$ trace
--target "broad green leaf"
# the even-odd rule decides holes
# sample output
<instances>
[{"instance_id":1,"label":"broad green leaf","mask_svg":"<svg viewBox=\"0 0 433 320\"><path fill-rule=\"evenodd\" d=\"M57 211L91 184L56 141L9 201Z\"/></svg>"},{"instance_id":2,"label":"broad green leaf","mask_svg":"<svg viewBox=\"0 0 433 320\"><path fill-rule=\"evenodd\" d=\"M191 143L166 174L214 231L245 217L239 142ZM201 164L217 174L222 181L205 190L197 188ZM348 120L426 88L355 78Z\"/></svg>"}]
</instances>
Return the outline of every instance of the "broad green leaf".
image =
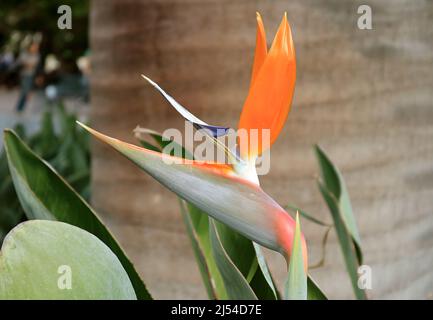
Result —
<instances>
[{"instance_id":1,"label":"broad green leaf","mask_svg":"<svg viewBox=\"0 0 433 320\"><path fill-rule=\"evenodd\" d=\"M299 215L297 212L296 219L296 227L294 237L292 252L290 258L289 268L288 273L288 278L286 284L285 295L288 300L307 300L307 275L305 269L302 249L301 240L301 232L299 219Z\"/></svg>"},{"instance_id":2,"label":"broad green leaf","mask_svg":"<svg viewBox=\"0 0 433 320\"><path fill-rule=\"evenodd\" d=\"M291 241L284 238L285 243L279 242L286 234L294 232L294 220L270 197L258 186L237 176L225 165L212 165L169 156L138 147L104 135L82 124L87 130L101 140L114 148L132 161L162 184L185 200L193 204L217 220L227 225L248 238L264 246L279 252L286 252L286 243Z\"/></svg>"},{"instance_id":3,"label":"broad green leaf","mask_svg":"<svg viewBox=\"0 0 433 320\"><path fill-rule=\"evenodd\" d=\"M367 299L365 291L358 287L358 276L357 272L358 268L362 263L362 254L359 234L351 206L348 193L342 176L338 169L335 167L320 147L316 146L315 149L321 172L322 181L318 181L319 188L324 199L327 204L333 218L335 227L346 265L347 270L350 276L354 293L358 299Z\"/></svg>"},{"instance_id":4,"label":"broad green leaf","mask_svg":"<svg viewBox=\"0 0 433 320\"><path fill-rule=\"evenodd\" d=\"M89 137L86 131L76 126L74 113L67 113L62 106L57 104L45 109L41 117L40 126L39 130L31 135L26 134L23 125L18 123L13 130L27 143L29 143L29 147L53 166L68 182L78 193L88 200L90 195L90 160ZM0 158L0 244L3 238L12 228L25 219L25 215L18 198L10 175L6 153L2 151Z\"/></svg>"},{"instance_id":5,"label":"broad green leaf","mask_svg":"<svg viewBox=\"0 0 433 320\"><path fill-rule=\"evenodd\" d=\"M31 220L17 226L8 234L2 246L0 258L0 299L123 299L131 300L137 298L127 274L115 254L102 242L96 237L90 233L74 226L62 222L38 220Z\"/></svg>"},{"instance_id":6,"label":"broad green leaf","mask_svg":"<svg viewBox=\"0 0 433 320\"><path fill-rule=\"evenodd\" d=\"M57 220L74 225L95 235L109 247L116 254L129 276L139 299L151 299L150 295L131 262L117 242L100 220L92 208L86 203L84 199L73 190L64 179L53 170L50 165L36 155L10 130L5 130L4 137L4 143L8 159L10 170L18 197L26 214L29 219Z\"/></svg>"},{"instance_id":7,"label":"broad green leaf","mask_svg":"<svg viewBox=\"0 0 433 320\"><path fill-rule=\"evenodd\" d=\"M224 240L222 244L233 262L246 278L255 293L259 299L275 299L277 295L273 281L264 258L261 252L260 246L231 229L222 224L216 223L219 229L219 233ZM181 201L182 213L199 266L202 276L210 298L225 299L227 294L219 272L214 260L211 246L209 240L209 219L206 213L203 212L191 204L186 205L184 201ZM170 150L175 150L185 158L189 159L193 159L193 155L184 148L173 141L164 139L161 134L151 130L137 127L135 132L140 134L138 137L143 146L152 146L150 148L159 149L144 141L141 135L146 134L151 136L162 150L166 151L165 147L172 143Z\"/></svg>"},{"instance_id":8,"label":"broad green leaf","mask_svg":"<svg viewBox=\"0 0 433 320\"><path fill-rule=\"evenodd\" d=\"M3 148L0 152L0 246L4 238L10 230L14 228L18 223L22 222L25 216L23 209L22 209L18 199L13 185L12 178L9 171L7 158L5 150ZM22 136L26 136L25 129L21 124L18 124L13 128L18 131Z\"/></svg>"},{"instance_id":9,"label":"broad green leaf","mask_svg":"<svg viewBox=\"0 0 433 320\"><path fill-rule=\"evenodd\" d=\"M211 243L215 260L222 277L229 299L242 300L256 300L257 297L247 281L240 271L232 261L222 245L218 229L215 225L215 221L210 221L209 225L210 227L210 235Z\"/></svg>"},{"instance_id":10,"label":"broad green leaf","mask_svg":"<svg viewBox=\"0 0 433 320\"><path fill-rule=\"evenodd\" d=\"M5 152L2 151L0 154L0 244L2 243L3 239L10 230L20 222L24 214L21 208L18 200L16 194L9 171L7 164L7 158Z\"/></svg>"}]
</instances>

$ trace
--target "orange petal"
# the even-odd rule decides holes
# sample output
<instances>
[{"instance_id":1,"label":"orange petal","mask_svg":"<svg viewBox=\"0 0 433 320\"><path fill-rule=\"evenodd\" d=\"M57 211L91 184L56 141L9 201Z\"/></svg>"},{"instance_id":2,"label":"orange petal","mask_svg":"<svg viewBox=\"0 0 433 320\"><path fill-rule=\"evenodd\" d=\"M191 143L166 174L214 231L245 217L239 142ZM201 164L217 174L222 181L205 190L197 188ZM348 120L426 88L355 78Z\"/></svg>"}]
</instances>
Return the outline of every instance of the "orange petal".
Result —
<instances>
[{"instance_id":1,"label":"orange petal","mask_svg":"<svg viewBox=\"0 0 433 320\"><path fill-rule=\"evenodd\" d=\"M256 44L254 60L252 73L250 87L253 85L254 81L258 74L260 69L264 62L267 55L267 51L266 36L264 27L262 19L259 13L257 11L256 15L257 23Z\"/></svg>"},{"instance_id":2,"label":"orange petal","mask_svg":"<svg viewBox=\"0 0 433 320\"><path fill-rule=\"evenodd\" d=\"M241 157L248 158L261 154L263 150L267 149L277 138L283 126L289 112L294 90L296 75L296 68L295 55L290 26L288 24L286 14L284 16L270 50L265 59L251 87L243 108L239 123L239 129L245 129L249 131L252 129L258 129L258 143L254 146L250 146L247 151L241 149ZM270 129L270 144L262 141L263 129Z\"/></svg>"}]
</instances>

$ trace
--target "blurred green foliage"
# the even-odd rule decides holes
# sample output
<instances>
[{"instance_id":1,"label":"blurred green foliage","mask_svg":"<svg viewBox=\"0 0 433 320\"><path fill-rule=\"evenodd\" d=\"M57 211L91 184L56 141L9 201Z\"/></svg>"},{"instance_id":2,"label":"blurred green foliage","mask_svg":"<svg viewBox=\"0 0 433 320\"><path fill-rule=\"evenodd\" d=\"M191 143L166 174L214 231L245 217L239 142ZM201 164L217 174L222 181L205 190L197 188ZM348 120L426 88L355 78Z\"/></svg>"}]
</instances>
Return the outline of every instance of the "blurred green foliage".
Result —
<instances>
[{"instance_id":1,"label":"blurred green foliage","mask_svg":"<svg viewBox=\"0 0 433 320\"><path fill-rule=\"evenodd\" d=\"M47 109L42 116L41 120L40 131L28 136L22 124L15 125L14 131L29 145L32 150L52 165L69 183L77 192L87 200L90 198L90 150L89 137L85 132L75 125L76 118L75 114L67 112L64 107L60 104ZM5 235L17 224L25 219L24 212L17 197L8 166L6 155L3 149L0 154L0 243L2 242Z\"/></svg>"}]
</instances>

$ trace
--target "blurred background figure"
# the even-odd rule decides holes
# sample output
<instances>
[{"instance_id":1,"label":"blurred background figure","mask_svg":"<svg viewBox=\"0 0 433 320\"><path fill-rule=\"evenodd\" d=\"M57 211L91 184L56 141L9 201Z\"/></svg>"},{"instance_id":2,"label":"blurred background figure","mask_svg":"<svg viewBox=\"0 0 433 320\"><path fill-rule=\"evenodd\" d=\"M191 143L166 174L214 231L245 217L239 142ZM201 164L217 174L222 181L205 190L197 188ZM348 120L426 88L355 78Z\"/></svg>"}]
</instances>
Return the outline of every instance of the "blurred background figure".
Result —
<instances>
[{"instance_id":1,"label":"blurred background figure","mask_svg":"<svg viewBox=\"0 0 433 320\"><path fill-rule=\"evenodd\" d=\"M8 88L18 85L19 81L19 72L18 67L16 62L16 58L19 52L19 48L21 41L21 33L16 31L11 31L9 38L4 42L2 51L0 45L0 86L4 85Z\"/></svg>"},{"instance_id":2,"label":"blurred background figure","mask_svg":"<svg viewBox=\"0 0 433 320\"><path fill-rule=\"evenodd\" d=\"M17 63L21 70L20 75L20 94L16 106L15 110L18 112L22 112L26 105L27 100L31 92L38 71L38 67L40 63L41 59L40 50L40 40L35 37L32 41L28 47L24 43L23 48L23 52L18 56Z\"/></svg>"},{"instance_id":3,"label":"blurred background figure","mask_svg":"<svg viewBox=\"0 0 433 320\"><path fill-rule=\"evenodd\" d=\"M63 102L68 108L75 109L85 105L89 99L88 76L83 76L81 68L77 62L78 58L88 56L88 24L89 0L82 0L78 2L70 0L22 0L20 1L0 1L0 129L8 123L15 122L16 111L26 114L26 118L38 117L45 106L46 102ZM57 22L59 15L56 10L63 4L71 5L72 10L73 29L59 29ZM32 92L32 100L28 99Z\"/></svg>"}]
</instances>

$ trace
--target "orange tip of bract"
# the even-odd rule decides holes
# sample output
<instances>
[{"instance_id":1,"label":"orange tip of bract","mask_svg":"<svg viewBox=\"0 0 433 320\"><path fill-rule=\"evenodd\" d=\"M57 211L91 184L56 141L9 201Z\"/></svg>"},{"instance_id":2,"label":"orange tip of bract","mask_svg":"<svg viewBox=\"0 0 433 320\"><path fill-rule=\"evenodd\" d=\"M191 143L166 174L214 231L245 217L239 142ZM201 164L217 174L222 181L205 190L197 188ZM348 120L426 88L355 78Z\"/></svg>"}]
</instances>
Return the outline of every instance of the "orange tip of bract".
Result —
<instances>
[{"instance_id":1,"label":"orange tip of bract","mask_svg":"<svg viewBox=\"0 0 433 320\"><path fill-rule=\"evenodd\" d=\"M254 81L262 66L264 62L267 55L267 47L265 30L261 16L259 12L256 12L257 27L256 36L256 46L255 50L253 66L251 78L250 87L253 85Z\"/></svg>"},{"instance_id":2,"label":"orange tip of bract","mask_svg":"<svg viewBox=\"0 0 433 320\"><path fill-rule=\"evenodd\" d=\"M249 92L242 111L238 127L246 130L251 133L253 129L258 129L258 137L254 140L258 141L255 146L250 144L248 148L241 148L241 158L251 159L260 154L274 143L282 129L290 109L294 91L296 75L296 69L295 54L291 32L287 19L287 14L284 15L274 39L270 50L267 53L266 46L265 32L260 15L258 13L257 18L257 29L256 46L252 78ZM263 134L264 130L269 130L270 141L266 142Z\"/></svg>"}]
</instances>

